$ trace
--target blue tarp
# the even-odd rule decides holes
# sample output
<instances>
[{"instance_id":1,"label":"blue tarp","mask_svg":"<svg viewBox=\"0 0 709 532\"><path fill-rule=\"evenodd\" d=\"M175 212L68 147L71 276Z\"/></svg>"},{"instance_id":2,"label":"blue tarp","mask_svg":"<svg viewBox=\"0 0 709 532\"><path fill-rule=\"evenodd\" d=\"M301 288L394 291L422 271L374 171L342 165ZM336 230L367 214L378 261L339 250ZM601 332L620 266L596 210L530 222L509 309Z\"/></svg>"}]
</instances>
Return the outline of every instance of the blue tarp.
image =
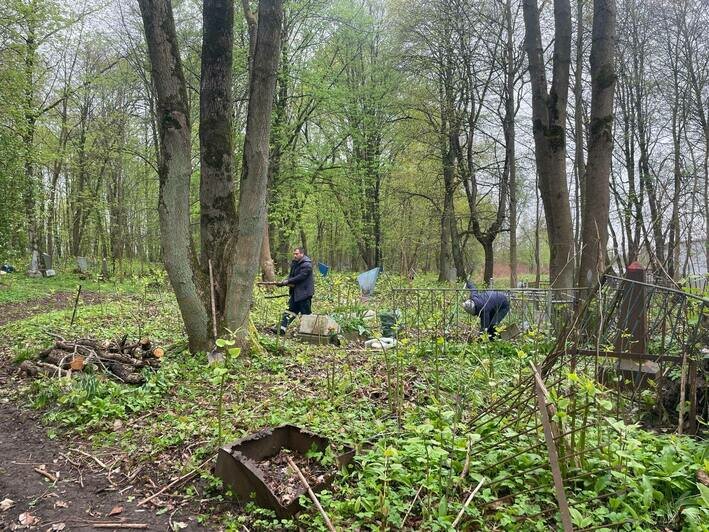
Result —
<instances>
[{"instance_id":1,"label":"blue tarp","mask_svg":"<svg viewBox=\"0 0 709 532\"><path fill-rule=\"evenodd\" d=\"M360 274L357 278L357 281L364 296L369 296L373 294L374 289L377 278L380 271L378 267Z\"/></svg>"},{"instance_id":2,"label":"blue tarp","mask_svg":"<svg viewBox=\"0 0 709 532\"><path fill-rule=\"evenodd\" d=\"M320 273L324 278L328 275L330 267L323 263L319 262L318 265L318 269Z\"/></svg>"}]
</instances>

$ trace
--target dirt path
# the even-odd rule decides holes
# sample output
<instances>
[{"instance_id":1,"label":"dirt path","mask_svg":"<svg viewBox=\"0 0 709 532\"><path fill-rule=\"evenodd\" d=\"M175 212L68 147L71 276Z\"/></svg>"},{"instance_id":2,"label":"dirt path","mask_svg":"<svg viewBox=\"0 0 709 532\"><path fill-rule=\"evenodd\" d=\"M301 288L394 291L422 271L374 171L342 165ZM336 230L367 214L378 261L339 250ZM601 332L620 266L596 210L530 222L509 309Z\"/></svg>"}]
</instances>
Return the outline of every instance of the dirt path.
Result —
<instances>
[{"instance_id":1,"label":"dirt path","mask_svg":"<svg viewBox=\"0 0 709 532\"><path fill-rule=\"evenodd\" d=\"M41 413L18 407L11 398L20 383L16 380L14 368L4 353L0 353L0 530L80 531L99 530L127 530L126 524L144 525L142 529L161 531L176 530L207 530L198 524L194 510L168 498L156 499L160 506L136 506L146 492L151 494L159 488L144 485L135 478L134 485L118 469L123 459L117 455L116 460L104 451L100 456L101 466L92 456L90 443L77 438L50 439L40 420ZM75 295L70 293L58 293L35 301L0 305L0 326L39 313L72 306ZM93 304L102 300L98 294L86 293L81 299L84 304ZM123 523L121 528L96 528L95 523Z\"/></svg>"},{"instance_id":2,"label":"dirt path","mask_svg":"<svg viewBox=\"0 0 709 532\"><path fill-rule=\"evenodd\" d=\"M58 292L51 295L35 300L0 304L0 326L37 314L60 309L72 308L76 296L75 293L65 292ZM81 293L80 299L80 303L84 305L96 304L107 297L91 292Z\"/></svg>"},{"instance_id":3,"label":"dirt path","mask_svg":"<svg viewBox=\"0 0 709 532\"><path fill-rule=\"evenodd\" d=\"M0 530L64 530L68 531L109 530L113 528L94 528L93 523L130 523L146 525L148 530L204 530L186 508L167 506L167 510L156 516L156 508L149 505L139 508L140 493L124 482L117 482L122 476L115 472L115 480L110 480L109 472L91 458L75 450L79 449L91 454L85 443L78 440L50 440L39 420L39 414L18 408L6 398L0 398ZM9 498L14 504L5 511L1 502ZM0 388L7 384L7 375L0 375ZM55 480L39 473L38 469L44 471ZM101 462L110 469L112 465Z\"/></svg>"}]
</instances>

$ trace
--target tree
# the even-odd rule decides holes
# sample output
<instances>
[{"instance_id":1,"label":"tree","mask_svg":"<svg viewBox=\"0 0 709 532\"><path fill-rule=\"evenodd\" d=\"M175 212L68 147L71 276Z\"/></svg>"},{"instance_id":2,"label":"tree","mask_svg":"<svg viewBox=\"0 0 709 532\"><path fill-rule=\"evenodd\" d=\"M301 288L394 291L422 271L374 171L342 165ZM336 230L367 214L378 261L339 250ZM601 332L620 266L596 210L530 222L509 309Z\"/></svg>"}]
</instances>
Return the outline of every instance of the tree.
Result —
<instances>
[{"instance_id":1,"label":"tree","mask_svg":"<svg viewBox=\"0 0 709 532\"><path fill-rule=\"evenodd\" d=\"M573 242L573 229L566 175L566 117L569 82L571 31L571 13L569 0L554 0L554 42L551 86L548 87L542 40L539 9L536 0L524 0L523 8L526 31L525 44L528 57L532 96L532 121L535 146L535 157L539 173L539 186L545 214L550 251L550 280L553 287L569 287L573 285L574 247Z\"/></svg>"},{"instance_id":2,"label":"tree","mask_svg":"<svg viewBox=\"0 0 709 532\"><path fill-rule=\"evenodd\" d=\"M235 228L231 228L228 213L233 212L228 173L230 162L224 152L230 145L229 132L223 124L225 108L219 102L205 109L205 123L215 129L203 133L208 137L212 134L219 140L214 151L202 154L208 163L205 179L216 182L219 187L215 195L206 190L202 198L212 210L204 221L204 233L210 236L209 248L224 262L218 266L223 273L223 298L216 301L219 307L212 319L220 321L220 330L228 329L237 333L242 344L246 344L248 315L263 235L271 107L278 59L282 5L281 0L262 0L259 6L258 25L250 87L243 170L240 185L238 220ZM209 313L207 282L199 266L189 230L189 181L191 173L190 122L186 86L180 58L171 3L167 0L139 0L148 48L157 103L160 137L160 193L159 206L162 244L166 269L177 298L192 351L208 349L212 335ZM231 73L230 54L220 57L231 44L232 8L217 0L205 0L203 8L207 43L202 67L207 74L205 91L227 96ZM212 147L202 144L207 151Z\"/></svg>"},{"instance_id":3,"label":"tree","mask_svg":"<svg viewBox=\"0 0 709 532\"><path fill-rule=\"evenodd\" d=\"M577 280L579 286L591 287L597 284L604 270L607 252L609 211L609 181L611 158L613 143L613 112L615 81L615 44L616 11L615 0L594 0L593 33L590 62L591 66L592 93L589 142L584 191L582 232L583 244L579 274Z\"/></svg>"}]
</instances>

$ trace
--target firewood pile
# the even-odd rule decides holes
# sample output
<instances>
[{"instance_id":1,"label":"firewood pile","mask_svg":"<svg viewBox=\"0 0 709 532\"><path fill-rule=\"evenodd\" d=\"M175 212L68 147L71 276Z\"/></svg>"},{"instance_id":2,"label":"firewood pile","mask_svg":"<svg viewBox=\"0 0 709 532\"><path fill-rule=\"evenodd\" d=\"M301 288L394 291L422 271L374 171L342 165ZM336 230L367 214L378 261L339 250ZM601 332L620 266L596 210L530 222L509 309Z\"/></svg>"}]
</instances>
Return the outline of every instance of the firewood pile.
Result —
<instances>
[{"instance_id":1,"label":"firewood pile","mask_svg":"<svg viewBox=\"0 0 709 532\"><path fill-rule=\"evenodd\" d=\"M36 360L24 360L20 366L20 373L32 377L42 375L61 377L85 372L102 373L111 378L123 383L139 385L146 382L141 370L146 367L158 368L164 353L164 348L153 345L148 337L134 343L127 343L127 335L120 340L116 341L100 341L89 339L79 339L71 342L57 336L53 346L39 353Z\"/></svg>"}]
</instances>

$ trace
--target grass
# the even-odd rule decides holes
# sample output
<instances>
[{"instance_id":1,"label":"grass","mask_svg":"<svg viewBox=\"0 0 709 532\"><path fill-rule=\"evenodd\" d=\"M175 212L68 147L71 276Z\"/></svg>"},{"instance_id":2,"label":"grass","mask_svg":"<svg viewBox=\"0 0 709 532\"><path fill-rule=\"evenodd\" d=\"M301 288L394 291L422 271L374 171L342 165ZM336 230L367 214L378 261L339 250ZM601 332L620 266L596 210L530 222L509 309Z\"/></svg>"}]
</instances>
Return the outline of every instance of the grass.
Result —
<instances>
[{"instance_id":1,"label":"grass","mask_svg":"<svg viewBox=\"0 0 709 532\"><path fill-rule=\"evenodd\" d=\"M461 344L434 337L420 343L403 341L396 350L384 353L359 349L309 345L262 336L263 351L235 359L224 375L206 364L206 356L186 354L176 303L170 294L146 290L147 280L133 280L116 285L117 298L80 308L75 326L68 325L72 309L57 310L5 325L0 331L3 343L12 347L5 355L19 359L30 356L50 343L48 332L74 337L107 338L146 335L170 347L160 371L149 375L147 384L135 389L90 375L75 380L49 379L21 383L17 394L44 411L49 430L59 438L67 430L91 441L96 448L123 454L127 469L143 465L159 486L201 462L215 450L221 433L218 421L218 384L224 382L222 436L227 442L267 426L293 422L330 438L337 444L353 444L358 450L355 467L339 476L332 489L319 495L323 505L338 529L400 529L449 530L466 497L482 478L479 472L510 456L504 466L487 474L496 479L511 478L490 489L484 486L464 514L464 527L500 530L546 530L556 525L555 513L527 521L519 520L556 506L548 467L524 474L535 464L546 464L546 455L523 450L530 440L520 437L514 445L503 445L510 435L489 424L471 433L467 428L472 416L498 397L503 397L527 370L529 359L540 360L550 341L542 335L528 335L514 344L506 342ZM609 438L601 450L591 454L587 466L607 473L581 482L573 489L574 521L578 528L628 521L617 528L631 530L655 529L662 526L701 531L709 515L709 496L695 479L698 469L709 469L707 447L689 438L655 435L610 419L623 438ZM280 521L270 512L251 505L241 507L223 501L218 481L205 472L199 482L182 487L179 494L194 503L208 527L241 530L324 529L324 524L308 500L305 512L292 520ZM45 284L17 275L3 294L3 301L21 302L38 297L46 290L68 290L78 280L60 276ZM258 325L275 322L284 305L284 299L266 299L258 292L253 316ZM323 285L317 311L346 311L355 304L329 298ZM491 507L483 505L531 486L536 489ZM383 277L378 305L386 308L385 289L396 279ZM594 420L612 417L599 406L588 412ZM469 461L470 449L483 446L491 448ZM599 496L607 496L605 505L593 503ZM336 276L332 286L349 282ZM589 442L601 436L590 430Z\"/></svg>"}]
</instances>

